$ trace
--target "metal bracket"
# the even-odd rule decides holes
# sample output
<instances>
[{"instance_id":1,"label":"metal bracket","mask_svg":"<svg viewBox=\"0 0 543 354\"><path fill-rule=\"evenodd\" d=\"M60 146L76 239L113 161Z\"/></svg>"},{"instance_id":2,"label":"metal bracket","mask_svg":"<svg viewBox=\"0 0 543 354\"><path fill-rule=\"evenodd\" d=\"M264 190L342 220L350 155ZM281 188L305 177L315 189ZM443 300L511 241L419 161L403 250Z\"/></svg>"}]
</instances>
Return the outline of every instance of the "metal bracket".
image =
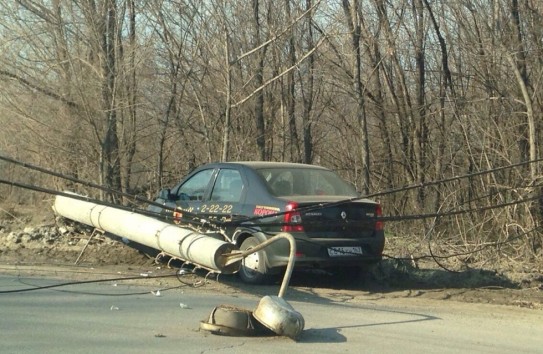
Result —
<instances>
[{"instance_id":1,"label":"metal bracket","mask_svg":"<svg viewBox=\"0 0 543 354\"><path fill-rule=\"evenodd\" d=\"M105 232L106 231L96 228L95 228L91 234L82 250L76 260L74 264L77 265L83 254L87 248L92 238L98 233L102 234L102 236Z\"/></svg>"}]
</instances>

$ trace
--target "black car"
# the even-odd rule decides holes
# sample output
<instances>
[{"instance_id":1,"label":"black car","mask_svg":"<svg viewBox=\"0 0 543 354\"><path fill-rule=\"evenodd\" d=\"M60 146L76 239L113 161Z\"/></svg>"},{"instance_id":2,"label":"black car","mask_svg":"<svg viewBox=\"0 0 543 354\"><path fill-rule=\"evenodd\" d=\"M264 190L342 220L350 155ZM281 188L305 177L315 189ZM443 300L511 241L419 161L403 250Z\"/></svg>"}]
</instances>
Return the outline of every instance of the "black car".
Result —
<instances>
[{"instance_id":1,"label":"black car","mask_svg":"<svg viewBox=\"0 0 543 354\"><path fill-rule=\"evenodd\" d=\"M168 206L169 211L156 206L149 206L149 211L172 215L171 207L191 215L196 215L204 219L226 222L225 235L242 250L249 249L282 231L291 233L297 241L296 267L316 267L351 274L381 260L384 243L383 223L378 218L381 214L381 206L374 201L361 198L353 186L343 180L333 171L319 166L293 163L261 162L229 162L206 164L195 169L174 188L161 191L156 203ZM244 259L238 275L247 283L262 283L271 275L281 271L288 264L289 246L287 240L280 240Z\"/></svg>"}]
</instances>

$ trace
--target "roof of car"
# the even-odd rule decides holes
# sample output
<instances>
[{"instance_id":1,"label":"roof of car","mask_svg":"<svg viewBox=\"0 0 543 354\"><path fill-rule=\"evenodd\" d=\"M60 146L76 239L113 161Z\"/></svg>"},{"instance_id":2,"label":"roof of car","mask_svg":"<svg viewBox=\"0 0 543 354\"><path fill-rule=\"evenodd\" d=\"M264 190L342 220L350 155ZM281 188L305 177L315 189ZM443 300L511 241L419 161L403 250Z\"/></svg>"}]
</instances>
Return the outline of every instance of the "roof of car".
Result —
<instances>
[{"instance_id":1,"label":"roof of car","mask_svg":"<svg viewBox=\"0 0 543 354\"><path fill-rule=\"evenodd\" d=\"M299 163L283 162L261 161L231 161L229 162L222 162L222 164L231 165L244 165L254 169L271 168L302 168L325 169L324 167L316 165L305 164Z\"/></svg>"}]
</instances>

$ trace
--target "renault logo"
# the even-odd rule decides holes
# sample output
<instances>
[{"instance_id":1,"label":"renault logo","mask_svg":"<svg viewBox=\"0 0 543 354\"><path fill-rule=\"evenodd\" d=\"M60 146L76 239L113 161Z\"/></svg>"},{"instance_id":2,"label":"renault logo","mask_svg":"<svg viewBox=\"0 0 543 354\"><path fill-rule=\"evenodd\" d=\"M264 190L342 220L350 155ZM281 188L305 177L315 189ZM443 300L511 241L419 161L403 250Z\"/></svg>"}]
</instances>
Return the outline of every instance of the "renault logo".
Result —
<instances>
[{"instance_id":1,"label":"renault logo","mask_svg":"<svg viewBox=\"0 0 543 354\"><path fill-rule=\"evenodd\" d=\"M347 216L346 212L344 211L342 211L340 215L341 215L342 219L345 220Z\"/></svg>"}]
</instances>

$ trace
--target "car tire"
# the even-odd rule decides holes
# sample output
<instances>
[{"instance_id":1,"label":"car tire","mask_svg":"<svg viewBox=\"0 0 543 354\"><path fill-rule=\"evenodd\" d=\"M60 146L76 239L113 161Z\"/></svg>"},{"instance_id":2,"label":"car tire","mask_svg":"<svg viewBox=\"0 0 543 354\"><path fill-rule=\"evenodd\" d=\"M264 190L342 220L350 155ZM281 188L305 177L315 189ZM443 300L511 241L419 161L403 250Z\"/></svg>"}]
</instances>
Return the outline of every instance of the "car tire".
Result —
<instances>
[{"instance_id":1,"label":"car tire","mask_svg":"<svg viewBox=\"0 0 543 354\"><path fill-rule=\"evenodd\" d=\"M249 284L263 284L268 282L270 278L268 269L266 265L266 256L264 251L261 250L249 255L243 259L240 269L238 273L242 281ZM243 251L256 247L260 243L256 237L250 236L241 243L240 250Z\"/></svg>"}]
</instances>

